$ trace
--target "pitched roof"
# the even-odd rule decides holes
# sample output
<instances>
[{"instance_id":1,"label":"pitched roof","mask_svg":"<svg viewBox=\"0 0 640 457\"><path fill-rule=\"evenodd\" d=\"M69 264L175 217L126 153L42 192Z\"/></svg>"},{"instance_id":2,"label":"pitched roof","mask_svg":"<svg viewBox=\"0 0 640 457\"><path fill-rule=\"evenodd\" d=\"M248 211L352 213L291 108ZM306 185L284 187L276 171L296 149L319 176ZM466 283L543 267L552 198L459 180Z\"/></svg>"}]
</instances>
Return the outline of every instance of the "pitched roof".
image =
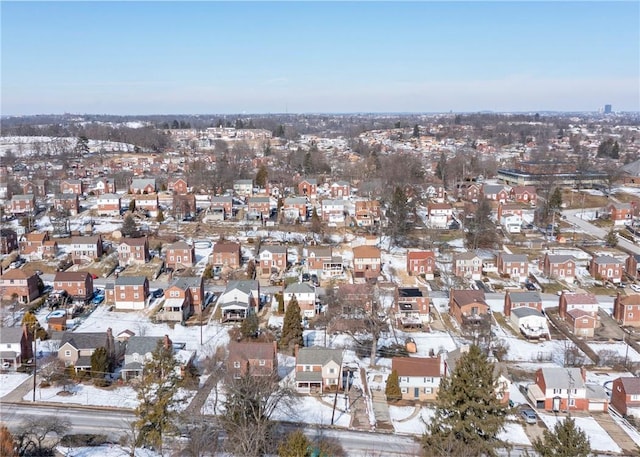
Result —
<instances>
[{"instance_id":1,"label":"pitched roof","mask_svg":"<svg viewBox=\"0 0 640 457\"><path fill-rule=\"evenodd\" d=\"M312 347L308 348L299 348L296 360L296 365L319 365L323 366L330 361L335 361L339 366L342 362L343 352L341 349L332 349L320 347Z\"/></svg>"},{"instance_id":2,"label":"pitched roof","mask_svg":"<svg viewBox=\"0 0 640 457\"><path fill-rule=\"evenodd\" d=\"M599 304L595 295L588 293L563 293L562 295L565 299L567 304L576 305L582 305L586 304L597 305Z\"/></svg>"},{"instance_id":3,"label":"pitched roof","mask_svg":"<svg viewBox=\"0 0 640 457\"><path fill-rule=\"evenodd\" d=\"M301 283L292 283L288 285L285 289L284 293L290 293L294 294L303 293L307 294L310 293L315 293L315 288L306 282Z\"/></svg>"},{"instance_id":4,"label":"pitched roof","mask_svg":"<svg viewBox=\"0 0 640 457\"><path fill-rule=\"evenodd\" d=\"M256 280L236 280L232 281L229 281L225 290L225 294L235 289L239 290L247 294L249 294L253 291L259 290L259 282Z\"/></svg>"},{"instance_id":5,"label":"pitched roof","mask_svg":"<svg viewBox=\"0 0 640 457\"><path fill-rule=\"evenodd\" d=\"M409 251L407 254L408 259L421 260L423 260L429 258L434 258L435 256L434 252L430 251Z\"/></svg>"},{"instance_id":6,"label":"pitched roof","mask_svg":"<svg viewBox=\"0 0 640 457\"><path fill-rule=\"evenodd\" d=\"M183 276L185 277L180 277L175 280L170 286L175 286L183 290L190 288L199 288L202 284L202 278L193 276Z\"/></svg>"},{"instance_id":7,"label":"pitched roof","mask_svg":"<svg viewBox=\"0 0 640 457\"><path fill-rule=\"evenodd\" d=\"M107 332L86 332L82 333L70 332L64 332L61 339L60 346L61 348L64 344L68 343L77 349L91 349L99 347L106 347L107 343Z\"/></svg>"},{"instance_id":8,"label":"pitched roof","mask_svg":"<svg viewBox=\"0 0 640 457\"><path fill-rule=\"evenodd\" d=\"M624 388L626 394L636 395L640 395L640 377L619 377L620 380Z\"/></svg>"},{"instance_id":9,"label":"pitched roof","mask_svg":"<svg viewBox=\"0 0 640 457\"><path fill-rule=\"evenodd\" d=\"M169 250L173 249L184 250L188 250L192 248L190 245L183 241L179 241L170 245L165 249Z\"/></svg>"},{"instance_id":10,"label":"pitched roof","mask_svg":"<svg viewBox=\"0 0 640 457\"><path fill-rule=\"evenodd\" d=\"M501 258L503 262L514 262L527 263L528 261L528 256L524 254L514 254L500 253L500 258Z\"/></svg>"},{"instance_id":11,"label":"pitched roof","mask_svg":"<svg viewBox=\"0 0 640 457\"><path fill-rule=\"evenodd\" d=\"M548 367L546 368L542 368L542 374L545 380L545 384L547 388L574 389L584 388L585 386L580 368L570 368Z\"/></svg>"},{"instance_id":12,"label":"pitched roof","mask_svg":"<svg viewBox=\"0 0 640 457\"><path fill-rule=\"evenodd\" d=\"M463 306L470 303L477 302L482 303L486 305L485 296L484 292L480 290L456 290L452 289L450 292L452 298L459 306Z\"/></svg>"},{"instance_id":13,"label":"pitched roof","mask_svg":"<svg viewBox=\"0 0 640 457\"><path fill-rule=\"evenodd\" d=\"M85 281L90 274L86 272L57 272L54 277L54 282L59 281L65 282L66 281L70 281L74 282L79 281Z\"/></svg>"},{"instance_id":14,"label":"pitched roof","mask_svg":"<svg viewBox=\"0 0 640 457\"><path fill-rule=\"evenodd\" d=\"M124 238L121 240L121 244L124 244L130 246L144 246L147 242L147 238L145 237L142 237L138 238Z\"/></svg>"},{"instance_id":15,"label":"pitched roof","mask_svg":"<svg viewBox=\"0 0 640 457\"><path fill-rule=\"evenodd\" d=\"M542 313L536 309L535 308L525 307L519 307L511 310L511 313L516 315L516 317L521 318L525 317L532 316L544 317Z\"/></svg>"},{"instance_id":16,"label":"pitched roof","mask_svg":"<svg viewBox=\"0 0 640 457\"><path fill-rule=\"evenodd\" d=\"M547 254L549 261L551 264L560 263L565 263L569 261L575 262L575 258L573 256L569 255L551 254Z\"/></svg>"},{"instance_id":17,"label":"pitched roof","mask_svg":"<svg viewBox=\"0 0 640 457\"><path fill-rule=\"evenodd\" d=\"M439 357L431 358L405 357L394 357L392 360L392 370L396 370L399 376L424 377L438 377L442 376L441 369L441 362Z\"/></svg>"},{"instance_id":18,"label":"pitched roof","mask_svg":"<svg viewBox=\"0 0 640 457\"><path fill-rule=\"evenodd\" d=\"M156 348L159 341L162 341L163 337L141 336L130 336L127 340L126 346L125 355L131 355L135 353L142 354L152 353Z\"/></svg>"},{"instance_id":19,"label":"pitched roof","mask_svg":"<svg viewBox=\"0 0 640 457\"><path fill-rule=\"evenodd\" d=\"M0 344L13 343L18 343L21 341L23 333L23 327L4 327L0 333Z\"/></svg>"},{"instance_id":20,"label":"pitched roof","mask_svg":"<svg viewBox=\"0 0 640 457\"><path fill-rule=\"evenodd\" d=\"M521 292L508 292L512 303L539 303L542 301L540 293L537 291L526 291Z\"/></svg>"},{"instance_id":21,"label":"pitched roof","mask_svg":"<svg viewBox=\"0 0 640 457\"><path fill-rule=\"evenodd\" d=\"M603 256L598 256L593 259L594 263L601 265L610 265L608 264L622 265L623 263L622 261L611 256L605 255L601 255Z\"/></svg>"},{"instance_id":22,"label":"pitched roof","mask_svg":"<svg viewBox=\"0 0 640 457\"><path fill-rule=\"evenodd\" d=\"M372 246L362 245L364 246L359 246L352 249L353 251L354 257L363 258L380 258L381 252L379 248Z\"/></svg>"},{"instance_id":23,"label":"pitched roof","mask_svg":"<svg viewBox=\"0 0 640 457\"><path fill-rule=\"evenodd\" d=\"M213 247L213 253L236 253L240 248L240 244L233 242L216 242Z\"/></svg>"},{"instance_id":24,"label":"pitched roof","mask_svg":"<svg viewBox=\"0 0 640 457\"><path fill-rule=\"evenodd\" d=\"M264 252L270 252L276 254L282 254L287 253L287 248L286 246L278 245L265 245L260 248L259 254L263 253Z\"/></svg>"},{"instance_id":25,"label":"pitched roof","mask_svg":"<svg viewBox=\"0 0 640 457\"><path fill-rule=\"evenodd\" d=\"M6 280L4 279L13 280L22 280L27 279L33 276L35 276L35 273L29 274L27 274L24 270L17 268L18 269L13 269L5 272L0 278L1 279Z\"/></svg>"},{"instance_id":26,"label":"pitched roof","mask_svg":"<svg viewBox=\"0 0 640 457\"><path fill-rule=\"evenodd\" d=\"M408 298L423 297L425 296L422 290L416 287L401 287L403 288L398 288L398 294L399 298Z\"/></svg>"},{"instance_id":27,"label":"pitched roof","mask_svg":"<svg viewBox=\"0 0 640 457\"><path fill-rule=\"evenodd\" d=\"M144 285L147 280L146 276L120 276L115 279L115 286L139 286Z\"/></svg>"},{"instance_id":28,"label":"pitched roof","mask_svg":"<svg viewBox=\"0 0 640 457\"><path fill-rule=\"evenodd\" d=\"M264 359L262 360L273 359L277 354L274 343L260 342L234 342L229 343L228 348L229 354L229 358L241 358L245 360L249 360Z\"/></svg>"}]
</instances>

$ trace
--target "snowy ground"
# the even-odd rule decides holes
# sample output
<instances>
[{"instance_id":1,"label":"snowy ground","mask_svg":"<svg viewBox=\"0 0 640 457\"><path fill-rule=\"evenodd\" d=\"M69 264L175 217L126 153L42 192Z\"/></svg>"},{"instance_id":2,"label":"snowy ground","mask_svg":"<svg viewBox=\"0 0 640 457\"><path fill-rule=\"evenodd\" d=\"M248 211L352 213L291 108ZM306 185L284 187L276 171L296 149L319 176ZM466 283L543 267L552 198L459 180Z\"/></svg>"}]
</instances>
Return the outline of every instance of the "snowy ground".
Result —
<instances>
[{"instance_id":1,"label":"snowy ground","mask_svg":"<svg viewBox=\"0 0 640 457\"><path fill-rule=\"evenodd\" d=\"M67 448L59 445L57 449L61 455L68 457L125 457L130 456L130 450L121 446L112 444L104 445L103 446L91 447ZM152 450L139 448L135 450L135 457L158 457L161 455Z\"/></svg>"},{"instance_id":2,"label":"snowy ground","mask_svg":"<svg viewBox=\"0 0 640 457\"><path fill-rule=\"evenodd\" d=\"M4 373L0 375L0 398L10 393L26 380L29 376L28 374L20 373Z\"/></svg>"},{"instance_id":3,"label":"snowy ground","mask_svg":"<svg viewBox=\"0 0 640 457\"><path fill-rule=\"evenodd\" d=\"M323 425L330 425L333 412L332 406L334 399L334 395L325 395L322 402L317 397L305 396L299 397L299 401L295 403L292 411L285 409L276 409L272 418L279 421ZM338 395L337 405L334 416L334 425L341 427L349 427L351 420L351 415L344 411L344 402L343 395Z\"/></svg>"},{"instance_id":4,"label":"snowy ground","mask_svg":"<svg viewBox=\"0 0 640 457\"><path fill-rule=\"evenodd\" d=\"M620 453L623 451L604 429L598 424L596 420L590 417L574 417L576 424L576 426L583 430L587 436L589 438L592 450L597 451ZM565 417L557 417L553 415L543 414L537 414L549 429L553 429L558 420L563 421Z\"/></svg>"},{"instance_id":5,"label":"snowy ground","mask_svg":"<svg viewBox=\"0 0 640 457\"><path fill-rule=\"evenodd\" d=\"M599 343L589 342L588 345L592 349L597 353L601 351L611 351L615 353L618 357L623 358L628 358L628 361L633 362L640 362L640 355L632 348L624 342L617 342Z\"/></svg>"}]
</instances>

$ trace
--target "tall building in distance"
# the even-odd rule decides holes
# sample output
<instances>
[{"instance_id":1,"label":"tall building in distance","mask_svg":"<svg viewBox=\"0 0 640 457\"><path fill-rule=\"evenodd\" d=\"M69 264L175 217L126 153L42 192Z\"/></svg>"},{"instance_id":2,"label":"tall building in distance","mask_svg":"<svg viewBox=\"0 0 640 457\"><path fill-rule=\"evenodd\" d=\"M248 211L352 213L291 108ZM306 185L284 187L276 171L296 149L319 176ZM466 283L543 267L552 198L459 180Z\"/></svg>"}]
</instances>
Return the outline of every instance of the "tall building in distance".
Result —
<instances>
[{"instance_id":1,"label":"tall building in distance","mask_svg":"<svg viewBox=\"0 0 640 457\"><path fill-rule=\"evenodd\" d=\"M611 114L612 112L612 105L610 104L605 104L604 107L604 114Z\"/></svg>"}]
</instances>

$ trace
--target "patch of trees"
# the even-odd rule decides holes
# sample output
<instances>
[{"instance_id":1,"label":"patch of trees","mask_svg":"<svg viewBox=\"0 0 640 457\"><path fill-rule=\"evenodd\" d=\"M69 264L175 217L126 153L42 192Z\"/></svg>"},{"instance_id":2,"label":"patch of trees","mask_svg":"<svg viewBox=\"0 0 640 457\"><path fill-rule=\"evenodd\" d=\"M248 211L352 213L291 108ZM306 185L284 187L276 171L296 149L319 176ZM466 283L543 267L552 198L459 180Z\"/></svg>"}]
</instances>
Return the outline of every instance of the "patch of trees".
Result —
<instances>
[{"instance_id":1,"label":"patch of trees","mask_svg":"<svg viewBox=\"0 0 640 457\"><path fill-rule=\"evenodd\" d=\"M608 157L614 159L618 159L620 156L620 146L617 140L615 140L612 138L606 138L599 144L597 152L597 157Z\"/></svg>"}]
</instances>

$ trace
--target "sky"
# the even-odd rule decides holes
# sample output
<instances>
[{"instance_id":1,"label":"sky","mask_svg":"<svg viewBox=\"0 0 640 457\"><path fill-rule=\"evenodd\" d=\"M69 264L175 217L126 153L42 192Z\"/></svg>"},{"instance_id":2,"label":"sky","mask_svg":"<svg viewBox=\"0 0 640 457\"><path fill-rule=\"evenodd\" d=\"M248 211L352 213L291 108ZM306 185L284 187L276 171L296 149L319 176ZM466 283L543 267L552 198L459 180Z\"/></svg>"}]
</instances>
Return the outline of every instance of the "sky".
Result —
<instances>
[{"instance_id":1,"label":"sky","mask_svg":"<svg viewBox=\"0 0 640 457\"><path fill-rule=\"evenodd\" d=\"M90 114L322 113L366 112L595 111L610 103L615 111L640 111L640 1L594 1L516 2L512 1L316 2L214 2L151 1L135 2L37 2L1 0L0 114L4 115L76 113Z\"/></svg>"}]
</instances>

